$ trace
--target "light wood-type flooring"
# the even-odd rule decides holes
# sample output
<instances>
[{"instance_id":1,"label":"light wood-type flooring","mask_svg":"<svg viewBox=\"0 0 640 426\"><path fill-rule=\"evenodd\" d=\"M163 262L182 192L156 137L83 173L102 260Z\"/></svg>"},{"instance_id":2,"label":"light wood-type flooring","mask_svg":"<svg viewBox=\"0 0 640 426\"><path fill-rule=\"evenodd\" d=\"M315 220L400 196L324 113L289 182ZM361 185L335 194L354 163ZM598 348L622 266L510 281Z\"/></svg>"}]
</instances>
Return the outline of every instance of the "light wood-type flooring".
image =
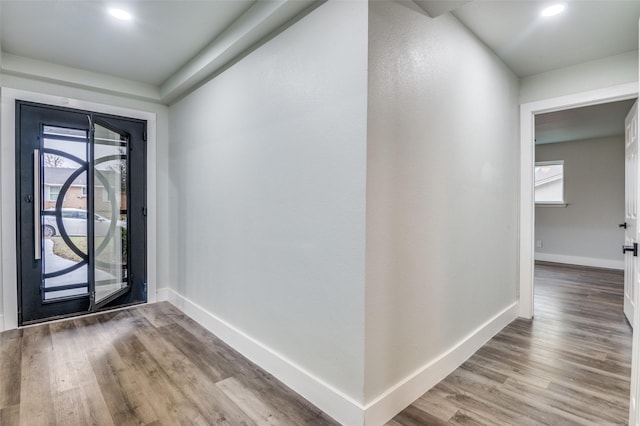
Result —
<instances>
[{"instance_id":1,"label":"light wood-type flooring","mask_svg":"<svg viewBox=\"0 0 640 426\"><path fill-rule=\"evenodd\" d=\"M248 361L193 321L165 302L25 328L0 333L0 426L79 425L172 425L335 425L329 417L268 374Z\"/></svg>"},{"instance_id":2,"label":"light wood-type flooring","mask_svg":"<svg viewBox=\"0 0 640 426\"><path fill-rule=\"evenodd\" d=\"M533 321L518 319L504 329L460 367L389 422L386 426L441 425L461 424L470 425L600 425L627 424L630 382L631 342L631 329L623 314L623 273L618 271L570 266L547 263L538 263L535 272L535 312Z\"/></svg>"},{"instance_id":3,"label":"light wood-type flooring","mask_svg":"<svg viewBox=\"0 0 640 426\"><path fill-rule=\"evenodd\" d=\"M332 425L337 423L167 303L159 303L0 333L0 426L76 425ZM536 268L536 308L534 321L517 320L507 327L459 368L388 423L392 426L459 424L482 425L594 425L627 424L631 346L631 331L622 313L622 272L539 263Z\"/></svg>"}]
</instances>

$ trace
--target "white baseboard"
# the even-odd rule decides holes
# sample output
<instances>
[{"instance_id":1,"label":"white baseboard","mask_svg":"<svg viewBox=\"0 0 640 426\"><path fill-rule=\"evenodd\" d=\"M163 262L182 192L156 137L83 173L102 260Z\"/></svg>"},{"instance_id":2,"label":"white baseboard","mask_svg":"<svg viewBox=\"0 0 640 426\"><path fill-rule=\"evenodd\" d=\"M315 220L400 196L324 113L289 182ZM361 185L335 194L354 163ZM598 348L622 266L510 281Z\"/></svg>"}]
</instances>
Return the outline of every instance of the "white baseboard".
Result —
<instances>
[{"instance_id":1,"label":"white baseboard","mask_svg":"<svg viewBox=\"0 0 640 426\"><path fill-rule=\"evenodd\" d=\"M350 426L360 426L365 425L378 426L384 424L458 367L489 340L518 316L518 303L515 302L472 332L452 348L425 365L365 406L357 402L329 385L252 337L239 330L173 290L168 288L157 289L157 300L169 302L256 364L267 371L343 425Z\"/></svg>"},{"instance_id":2,"label":"white baseboard","mask_svg":"<svg viewBox=\"0 0 640 426\"><path fill-rule=\"evenodd\" d=\"M514 303L492 318L461 340L458 344L428 363L388 390L365 407L365 425L383 425L427 391L451 373L506 326L517 318L519 310L518 301Z\"/></svg>"},{"instance_id":3,"label":"white baseboard","mask_svg":"<svg viewBox=\"0 0 640 426\"><path fill-rule=\"evenodd\" d=\"M624 260L618 260L604 259L585 257L562 255L558 254L544 253L535 252L535 260L551 262L594 267L611 269L624 270Z\"/></svg>"},{"instance_id":4,"label":"white baseboard","mask_svg":"<svg viewBox=\"0 0 640 426\"><path fill-rule=\"evenodd\" d=\"M167 288L157 289L157 300L169 302L228 344L244 356L271 374L337 421L344 425L353 426L362 426L364 422L364 407L349 397L276 352L259 341L248 335L171 289Z\"/></svg>"},{"instance_id":5,"label":"white baseboard","mask_svg":"<svg viewBox=\"0 0 640 426\"><path fill-rule=\"evenodd\" d=\"M1 332L5 330L4 325L4 315L2 314L0 314L0 332Z\"/></svg>"}]
</instances>

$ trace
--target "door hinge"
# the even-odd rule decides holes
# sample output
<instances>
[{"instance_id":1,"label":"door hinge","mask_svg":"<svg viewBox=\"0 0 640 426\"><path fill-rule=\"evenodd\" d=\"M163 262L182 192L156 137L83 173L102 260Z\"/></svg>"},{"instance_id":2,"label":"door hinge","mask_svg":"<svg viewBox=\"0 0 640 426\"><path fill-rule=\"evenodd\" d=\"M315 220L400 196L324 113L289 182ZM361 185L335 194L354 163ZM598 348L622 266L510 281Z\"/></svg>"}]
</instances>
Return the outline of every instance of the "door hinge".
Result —
<instances>
[{"instance_id":1,"label":"door hinge","mask_svg":"<svg viewBox=\"0 0 640 426\"><path fill-rule=\"evenodd\" d=\"M148 208L144 207L143 206L142 211L143 216L145 216L146 218L147 214L147 209Z\"/></svg>"},{"instance_id":2,"label":"door hinge","mask_svg":"<svg viewBox=\"0 0 640 426\"><path fill-rule=\"evenodd\" d=\"M143 132L142 138L145 143L147 140L147 133L146 128Z\"/></svg>"}]
</instances>

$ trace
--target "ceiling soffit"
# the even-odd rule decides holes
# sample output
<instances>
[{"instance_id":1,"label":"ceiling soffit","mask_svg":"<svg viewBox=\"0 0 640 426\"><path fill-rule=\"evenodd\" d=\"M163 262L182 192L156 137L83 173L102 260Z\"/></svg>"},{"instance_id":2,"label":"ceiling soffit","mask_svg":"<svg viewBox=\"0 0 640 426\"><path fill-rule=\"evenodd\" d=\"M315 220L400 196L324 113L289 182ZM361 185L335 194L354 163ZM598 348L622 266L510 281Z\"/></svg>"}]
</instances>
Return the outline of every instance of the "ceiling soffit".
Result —
<instances>
[{"instance_id":1,"label":"ceiling soffit","mask_svg":"<svg viewBox=\"0 0 640 426\"><path fill-rule=\"evenodd\" d=\"M198 44L198 40L189 40L191 52L188 56L178 55L163 63L163 70L154 71L154 63L148 61L147 55L153 56L154 43L163 43L144 36L136 38L137 42L148 40L134 50L139 56L128 58L137 72L149 71L149 75L143 78L136 78L137 74L112 72L111 68L80 66L72 60L30 57L7 41L7 37L1 38L3 50L0 62L2 74L25 77L134 98L166 104L172 103L243 55L260 46L263 41L274 36L320 5L325 0L272 0L266 1L236 0L224 2L236 4L226 16L230 22L215 33L213 40ZM10 3L28 4L40 3L52 5L80 4L90 7L105 4L96 2L32 2L0 0L4 25L8 19L7 9ZM134 5L178 5L182 7L213 2L168 1L164 2L135 2ZM87 49L73 53L77 61L88 55L99 55L97 63L103 59L99 51ZM179 46L181 36L174 31L169 31L176 41ZM7 34L12 29L3 25L1 33ZM120 62L114 58L111 65L118 67ZM19 28L14 28L11 34L24 32ZM32 44L38 44L38 39L33 37ZM102 44L110 45L105 39ZM170 8L164 12L171 14ZM105 50L102 55L109 55ZM81 14L90 13L85 10Z\"/></svg>"}]
</instances>

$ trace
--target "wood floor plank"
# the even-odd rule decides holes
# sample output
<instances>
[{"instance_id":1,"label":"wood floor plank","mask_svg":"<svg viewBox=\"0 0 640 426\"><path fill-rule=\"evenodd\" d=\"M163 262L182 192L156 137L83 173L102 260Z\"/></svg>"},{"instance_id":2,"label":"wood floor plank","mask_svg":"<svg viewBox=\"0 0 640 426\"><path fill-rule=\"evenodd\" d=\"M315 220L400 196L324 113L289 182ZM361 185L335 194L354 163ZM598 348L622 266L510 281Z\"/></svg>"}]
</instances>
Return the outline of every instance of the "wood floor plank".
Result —
<instances>
[{"instance_id":1,"label":"wood floor plank","mask_svg":"<svg viewBox=\"0 0 640 426\"><path fill-rule=\"evenodd\" d=\"M52 345L54 349L51 354L51 387L52 393L60 392L61 393L77 387L81 380L83 363L82 356L85 351L76 347L75 342L77 338L75 335L75 327L72 321L63 321L50 324Z\"/></svg>"},{"instance_id":2,"label":"wood floor plank","mask_svg":"<svg viewBox=\"0 0 640 426\"><path fill-rule=\"evenodd\" d=\"M522 417L526 417L533 420L538 424L549 424L553 425L566 424L575 424L573 417L570 413L563 412L551 406L544 406L537 400L529 395L525 397L521 394L516 394L509 391L506 387L489 383L480 376L471 372L462 369L458 369L447 378L450 379L461 388L467 389L474 394L478 394L480 399L497 405L504 404L517 413Z\"/></svg>"},{"instance_id":3,"label":"wood floor plank","mask_svg":"<svg viewBox=\"0 0 640 426\"><path fill-rule=\"evenodd\" d=\"M547 388L551 382L549 378L543 377L534 370L528 370L513 366L500 361L501 360L494 360L482 357L479 353L474 356L465 362L461 367L469 369L473 371L492 370L505 375L509 378L530 384L539 388Z\"/></svg>"},{"instance_id":4,"label":"wood floor plank","mask_svg":"<svg viewBox=\"0 0 640 426\"><path fill-rule=\"evenodd\" d=\"M136 387L137 383L132 380L131 374L127 369L126 365L114 349L106 352L90 351L89 358L93 371L96 376L106 403L116 425L143 425L156 420L154 412L149 408L143 394L139 394Z\"/></svg>"},{"instance_id":5,"label":"wood floor plank","mask_svg":"<svg viewBox=\"0 0 640 426\"><path fill-rule=\"evenodd\" d=\"M70 425L89 424L112 425L113 421L107 407L92 369L85 349L88 345L92 345L92 340L84 341L78 331L74 321L63 321L50 324L51 336L53 347L51 358L51 389L54 408L56 415L57 424L66 424Z\"/></svg>"},{"instance_id":6,"label":"wood floor plank","mask_svg":"<svg viewBox=\"0 0 640 426\"><path fill-rule=\"evenodd\" d=\"M253 421L221 391L216 387L214 382L207 379L199 368L182 352L162 337L159 331L153 327L144 327L143 323L139 322L140 329L134 334L146 348L148 352L159 366L164 374L174 387L181 389L184 395L200 412L203 416L220 425L244 425L249 426L254 425ZM202 395L208 395L208 398L202 398Z\"/></svg>"},{"instance_id":7,"label":"wood floor plank","mask_svg":"<svg viewBox=\"0 0 640 426\"><path fill-rule=\"evenodd\" d=\"M486 354L491 350L497 357L501 356L526 357L526 362L537 369L549 371L550 375L564 376L568 379L580 377L581 382L597 386L608 385L608 389L622 395L628 394L624 380L630 377L630 369L608 362L603 362L599 365L578 354L571 354L559 355L552 352L546 353L538 348L533 347L528 350L524 351L503 344L497 339L492 343L492 348L482 353ZM554 360L552 364L547 361Z\"/></svg>"},{"instance_id":8,"label":"wood floor plank","mask_svg":"<svg viewBox=\"0 0 640 426\"><path fill-rule=\"evenodd\" d=\"M461 409L460 408L450 420L447 424L454 425L479 426L490 424L495 424L495 419L489 418L472 411Z\"/></svg>"},{"instance_id":9,"label":"wood floor plank","mask_svg":"<svg viewBox=\"0 0 640 426\"><path fill-rule=\"evenodd\" d=\"M216 384L224 393L254 421L257 426L274 426L283 423L278 417L277 411L264 402L262 398L253 392L232 376Z\"/></svg>"},{"instance_id":10,"label":"wood floor plank","mask_svg":"<svg viewBox=\"0 0 640 426\"><path fill-rule=\"evenodd\" d=\"M91 365L89 354L93 351L104 351L108 350L108 346L102 338L99 321L94 315L89 317L79 318L68 321L73 325L75 332L70 340L61 341L60 343L67 345L65 351L70 349L76 351L81 355L78 359L78 385L82 395L82 405L89 424L111 426L114 422L95 374ZM54 337L54 342L57 342L57 337ZM54 348L61 348L57 344Z\"/></svg>"},{"instance_id":11,"label":"wood floor plank","mask_svg":"<svg viewBox=\"0 0 640 426\"><path fill-rule=\"evenodd\" d=\"M447 422L440 420L434 416L428 413L423 411L412 405L407 407L403 412L396 416L394 420L401 425L406 426L425 426L423 425L442 426L447 425Z\"/></svg>"},{"instance_id":12,"label":"wood floor plank","mask_svg":"<svg viewBox=\"0 0 640 426\"><path fill-rule=\"evenodd\" d=\"M86 425L90 424L83 402L83 396L80 388L71 388L63 391L59 391L54 394L54 408L56 416L56 424L59 425L71 426L80 425Z\"/></svg>"},{"instance_id":13,"label":"wood floor plank","mask_svg":"<svg viewBox=\"0 0 640 426\"><path fill-rule=\"evenodd\" d=\"M190 340L195 343L190 353L195 352L206 355L225 378L233 376L249 388L262 395L268 396L269 402L272 407L276 407L278 413L278 418L283 419L284 424L301 425L325 425L334 424L334 421L320 410L308 404L306 400L293 392L271 375L249 363L239 354L215 336L207 331L190 318L180 312L174 307L165 303L158 306L165 314L172 318L175 324L169 327L172 331L168 338L174 342L179 334L181 341ZM180 343L176 347L184 347Z\"/></svg>"},{"instance_id":14,"label":"wood floor plank","mask_svg":"<svg viewBox=\"0 0 640 426\"><path fill-rule=\"evenodd\" d=\"M623 274L619 271L544 263L538 263L535 272L535 316L533 320L517 319L506 327L459 368L397 416L388 425L438 424L439 402L446 401L448 413L457 408L447 424L494 425L603 425L626 424L628 415L631 349L631 330L622 312L623 302Z\"/></svg>"},{"instance_id":15,"label":"wood floor plank","mask_svg":"<svg viewBox=\"0 0 640 426\"><path fill-rule=\"evenodd\" d=\"M333 426L338 424L316 407L248 360L175 308L167 302L87 316L0 333L0 426L81 425L112 426L140 425L151 426L200 425L252 426L257 425Z\"/></svg>"},{"instance_id":16,"label":"wood floor plank","mask_svg":"<svg viewBox=\"0 0 640 426\"><path fill-rule=\"evenodd\" d=\"M458 406L434 391L434 393L428 397L422 397L417 399L413 404L415 407L433 416L442 421L449 421L459 410Z\"/></svg>"},{"instance_id":17,"label":"wood floor plank","mask_svg":"<svg viewBox=\"0 0 640 426\"><path fill-rule=\"evenodd\" d=\"M505 383L504 389L511 391L512 394L517 394L533 396L538 403L543 406L553 407L557 409L565 411L575 418L581 418L595 424L600 424L603 420L608 423L623 423L627 420L626 416L618 406L593 396L589 397L582 394L577 399L575 394L564 393L546 388L542 389L530 385L510 378Z\"/></svg>"},{"instance_id":18,"label":"wood floor plank","mask_svg":"<svg viewBox=\"0 0 640 426\"><path fill-rule=\"evenodd\" d=\"M28 328L23 330L22 345L21 378L20 393L20 420L22 425L36 426L56 425L55 414L50 385L50 364L52 345L49 326L45 326Z\"/></svg>"},{"instance_id":19,"label":"wood floor plank","mask_svg":"<svg viewBox=\"0 0 640 426\"><path fill-rule=\"evenodd\" d=\"M501 426L511 426L515 425L522 426L528 426L539 425L536 421L517 412L505 404L484 398L482 394L477 394L448 381L443 381L437 385L429 392L422 397L425 397L434 392L440 392L446 395L446 397L464 410L475 413L483 417L491 419L490 425Z\"/></svg>"},{"instance_id":20,"label":"wood floor plank","mask_svg":"<svg viewBox=\"0 0 640 426\"><path fill-rule=\"evenodd\" d=\"M167 303L162 303L0 333L0 424L5 425L167 425L186 424L335 425L334 421L270 375L249 362L195 322ZM627 419L631 346L631 331L622 313L622 275L614 271L541 264L536 267L536 313L533 321L519 319L513 322L446 379L424 395L390 422L388 426L456 424L504 426L592 424L625 424Z\"/></svg>"},{"instance_id":21,"label":"wood floor plank","mask_svg":"<svg viewBox=\"0 0 640 426\"><path fill-rule=\"evenodd\" d=\"M173 323L165 326L161 329L166 340L185 354L189 354L190 360L197 366L201 373L214 382L218 382L227 378L232 377L235 373L233 364L228 362L226 358L220 356L218 351L214 350L211 346L194 337L195 336L178 324Z\"/></svg>"},{"instance_id":22,"label":"wood floor plank","mask_svg":"<svg viewBox=\"0 0 640 426\"><path fill-rule=\"evenodd\" d=\"M132 307L132 311L143 316L150 324L157 328L170 325L174 323L171 317L165 314L160 310L156 307L152 305L141 305L133 308Z\"/></svg>"},{"instance_id":23,"label":"wood floor plank","mask_svg":"<svg viewBox=\"0 0 640 426\"><path fill-rule=\"evenodd\" d=\"M615 393L608 392L605 387L595 387L591 384L587 385L579 380L578 381L572 380L561 373L557 374L559 370L549 370L545 367L539 368L535 365L530 366L526 364L518 363L514 363L510 360L505 359L505 355L492 356L480 351L474 355L474 361L488 361L497 368L504 368L505 370L512 371L511 377L520 381L536 385L536 382L542 384L538 387L552 389L556 384L560 383L567 388L581 393L596 395L613 403L618 405L628 403L628 395L619 395Z\"/></svg>"},{"instance_id":24,"label":"wood floor plank","mask_svg":"<svg viewBox=\"0 0 640 426\"><path fill-rule=\"evenodd\" d=\"M18 406L20 400L21 378L22 348L22 330L18 333L11 333L9 332L0 334L0 410L9 407Z\"/></svg>"},{"instance_id":25,"label":"wood floor plank","mask_svg":"<svg viewBox=\"0 0 640 426\"><path fill-rule=\"evenodd\" d=\"M136 318L127 311L120 311L115 315L109 318L98 318L104 334L110 345L124 365L127 380L132 383L130 393L135 393L136 406L143 403L144 408L145 424L157 422L168 424L186 424L203 425L207 424L205 416L186 397L182 389L175 387L155 358L137 337L134 332L141 326L135 322ZM139 396L152 395L154 396L139 402Z\"/></svg>"},{"instance_id":26,"label":"wood floor plank","mask_svg":"<svg viewBox=\"0 0 640 426\"><path fill-rule=\"evenodd\" d=\"M6 406L0 409L0 425L6 425L10 426L22 424L20 422L20 408L19 404L10 406Z\"/></svg>"}]
</instances>

